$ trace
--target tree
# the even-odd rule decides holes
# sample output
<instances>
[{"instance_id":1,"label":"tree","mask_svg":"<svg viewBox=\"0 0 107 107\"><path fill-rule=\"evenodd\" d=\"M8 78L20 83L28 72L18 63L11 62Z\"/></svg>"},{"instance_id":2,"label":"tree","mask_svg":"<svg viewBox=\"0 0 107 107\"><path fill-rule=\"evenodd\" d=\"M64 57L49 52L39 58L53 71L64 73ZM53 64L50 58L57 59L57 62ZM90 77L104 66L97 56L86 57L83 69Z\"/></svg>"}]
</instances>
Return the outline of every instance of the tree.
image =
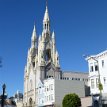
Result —
<instances>
[{"instance_id":1,"label":"tree","mask_svg":"<svg viewBox=\"0 0 107 107\"><path fill-rule=\"evenodd\" d=\"M65 107L80 107L81 105L81 101L78 95L74 93L73 94L69 94L65 95L64 100L63 98L62 106Z\"/></svg>"},{"instance_id":2,"label":"tree","mask_svg":"<svg viewBox=\"0 0 107 107\"><path fill-rule=\"evenodd\" d=\"M104 90L103 89L103 84L102 86L101 81L98 86L100 91Z\"/></svg>"}]
</instances>

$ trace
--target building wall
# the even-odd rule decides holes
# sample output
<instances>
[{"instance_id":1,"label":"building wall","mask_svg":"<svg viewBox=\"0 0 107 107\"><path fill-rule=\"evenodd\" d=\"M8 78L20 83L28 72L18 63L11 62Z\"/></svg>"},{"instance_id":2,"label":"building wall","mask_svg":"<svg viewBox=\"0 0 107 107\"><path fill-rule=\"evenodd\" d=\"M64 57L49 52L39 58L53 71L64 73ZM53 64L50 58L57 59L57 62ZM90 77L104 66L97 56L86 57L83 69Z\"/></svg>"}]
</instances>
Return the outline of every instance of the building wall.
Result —
<instances>
[{"instance_id":1,"label":"building wall","mask_svg":"<svg viewBox=\"0 0 107 107\"><path fill-rule=\"evenodd\" d=\"M92 107L92 97L90 95L89 97L85 97L81 98L81 103L82 107Z\"/></svg>"},{"instance_id":2,"label":"building wall","mask_svg":"<svg viewBox=\"0 0 107 107\"><path fill-rule=\"evenodd\" d=\"M37 95L36 99L37 99L36 103L37 101L37 106L42 106L40 107L44 106L51 105L55 102L55 92L54 83L54 79L53 78L49 78L45 80L44 80L42 84L40 81L40 85L39 83L37 90L36 88L37 92L36 95Z\"/></svg>"},{"instance_id":3,"label":"building wall","mask_svg":"<svg viewBox=\"0 0 107 107\"><path fill-rule=\"evenodd\" d=\"M57 107L62 107L62 101L65 95L69 93L75 93L80 97L85 97L85 87L84 82L80 81L70 80L59 80L55 79L55 105L57 105Z\"/></svg>"},{"instance_id":4,"label":"building wall","mask_svg":"<svg viewBox=\"0 0 107 107\"><path fill-rule=\"evenodd\" d=\"M84 82L88 87L88 74L89 76L88 72L75 72L71 71L67 72L68 71L63 71L62 74L62 79L68 80L66 79L73 80L84 81Z\"/></svg>"},{"instance_id":5,"label":"building wall","mask_svg":"<svg viewBox=\"0 0 107 107\"><path fill-rule=\"evenodd\" d=\"M55 100L55 84L54 79L50 78L50 79L44 81L44 85L45 89L44 93L45 99L44 105L50 105L54 104Z\"/></svg>"}]
</instances>

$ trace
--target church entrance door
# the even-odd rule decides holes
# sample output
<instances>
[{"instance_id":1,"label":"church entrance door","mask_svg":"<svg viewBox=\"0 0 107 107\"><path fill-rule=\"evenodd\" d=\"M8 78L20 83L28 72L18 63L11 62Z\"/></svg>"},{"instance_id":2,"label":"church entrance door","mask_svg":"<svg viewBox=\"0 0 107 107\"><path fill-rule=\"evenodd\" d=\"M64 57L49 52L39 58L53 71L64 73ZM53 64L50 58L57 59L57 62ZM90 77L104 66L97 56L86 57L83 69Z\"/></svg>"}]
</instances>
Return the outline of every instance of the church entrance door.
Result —
<instances>
[{"instance_id":1,"label":"church entrance door","mask_svg":"<svg viewBox=\"0 0 107 107\"><path fill-rule=\"evenodd\" d=\"M32 106L33 102L31 97L29 100L29 107L34 107Z\"/></svg>"}]
</instances>

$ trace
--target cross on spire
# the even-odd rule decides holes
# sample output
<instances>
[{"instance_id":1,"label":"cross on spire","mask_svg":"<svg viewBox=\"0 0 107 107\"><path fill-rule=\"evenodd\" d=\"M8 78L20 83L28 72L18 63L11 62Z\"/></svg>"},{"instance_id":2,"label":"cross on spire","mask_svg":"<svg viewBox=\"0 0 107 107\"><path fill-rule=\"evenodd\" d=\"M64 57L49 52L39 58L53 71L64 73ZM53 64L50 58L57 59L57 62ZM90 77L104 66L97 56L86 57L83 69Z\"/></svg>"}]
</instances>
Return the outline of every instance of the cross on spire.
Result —
<instances>
[{"instance_id":1,"label":"cross on spire","mask_svg":"<svg viewBox=\"0 0 107 107\"><path fill-rule=\"evenodd\" d=\"M46 0L46 7L48 4L48 0Z\"/></svg>"}]
</instances>

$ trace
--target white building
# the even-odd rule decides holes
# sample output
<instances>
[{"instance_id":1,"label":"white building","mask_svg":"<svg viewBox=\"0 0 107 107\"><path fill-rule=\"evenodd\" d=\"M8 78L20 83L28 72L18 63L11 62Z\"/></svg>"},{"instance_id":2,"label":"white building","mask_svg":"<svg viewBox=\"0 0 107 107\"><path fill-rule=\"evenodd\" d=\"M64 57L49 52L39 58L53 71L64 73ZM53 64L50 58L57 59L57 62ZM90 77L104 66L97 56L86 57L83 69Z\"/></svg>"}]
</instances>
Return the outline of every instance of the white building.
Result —
<instances>
[{"instance_id":1,"label":"white building","mask_svg":"<svg viewBox=\"0 0 107 107\"><path fill-rule=\"evenodd\" d=\"M40 84L39 82L38 87L36 90L36 92L37 98L36 96L37 107L42 107L48 105L53 105L55 101L54 96L55 96L54 83L54 79L50 79L52 78L48 79L47 79L43 81L43 84L40 80Z\"/></svg>"},{"instance_id":2,"label":"white building","mask_svg":"<svg viewBox=\"0 0 107 107\"><path fill-rule=\"evenodd\" d=\"M103 96L107 96L107 49L106 51L99 53L100 54L90 56L85 59L88 61L89 71L89 84L91 92L91 94L96 95L94 94L99 94L100 92L98 87L99 81L99 77L100 75L101 84L103 85L103 89L102 92Z\"/></svg>"}]
</instances>

